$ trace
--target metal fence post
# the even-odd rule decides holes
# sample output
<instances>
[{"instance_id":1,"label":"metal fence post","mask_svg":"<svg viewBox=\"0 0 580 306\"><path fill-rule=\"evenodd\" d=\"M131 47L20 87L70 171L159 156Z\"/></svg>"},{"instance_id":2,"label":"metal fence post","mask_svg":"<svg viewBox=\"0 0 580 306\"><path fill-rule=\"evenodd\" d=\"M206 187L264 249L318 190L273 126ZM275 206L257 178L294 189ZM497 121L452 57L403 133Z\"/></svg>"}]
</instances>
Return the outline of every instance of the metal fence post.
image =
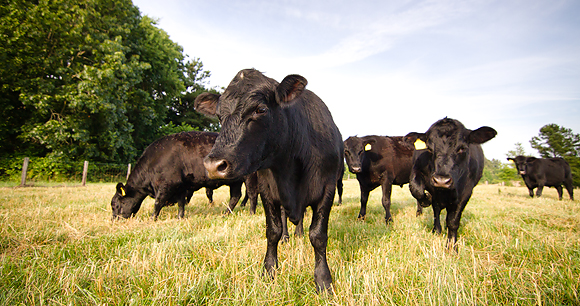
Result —
<instances>
[{"instance_id":1,"label":"metal fence post","mask_svg":"<svg viewBox=\"0 0 580 306\"><path fill-rule=\"evenodd\" d=\"M24 160L22 169L21 182L20 186L23 187L25 186L26 182L27 169L29 164L29 157L25 157Z\"/></svg>"},{"instance_id":2,"label":"metal fence post","mask_svg":"<svg viewBox=\"0 0 580 306\"><path fill-rule=\"evenodd\" d=\"M88 166L89 162L88 161L84 161L83 173L82 180L82 186L85 186L87 177L88 170Z\"/></svg>"}]
</instances>

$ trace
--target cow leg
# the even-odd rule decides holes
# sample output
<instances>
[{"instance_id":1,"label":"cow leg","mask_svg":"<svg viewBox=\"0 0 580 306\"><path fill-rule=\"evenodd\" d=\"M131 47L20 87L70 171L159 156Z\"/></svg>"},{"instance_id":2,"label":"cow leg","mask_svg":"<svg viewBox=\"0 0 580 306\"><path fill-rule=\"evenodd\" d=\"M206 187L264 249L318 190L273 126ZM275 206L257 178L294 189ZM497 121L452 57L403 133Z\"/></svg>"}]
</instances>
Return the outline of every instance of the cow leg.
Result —
<instances>
[{"instance_id":1,"label":"cow leg","mask_svg":"<svg viewBox=\"0 0 580 306\"><path fill-rule=\"evenodd\" d=\"M448 232L447 247L449 250L453 248L457 252L457 242L458 234L457 234L463 209L460 207L464 207L463 205L455 208L448 207L447 210L446 224Z\"/></svg>"},{"instance_id":2,"label":"cow leg","mask_svg":"<svg viewBox=\"0 0 580 306\"><path fill-rule=\"evenodd\" d=\"M265 271L268 276L273 277L275 270L278 266L278 258L277 253L278 243L282 236L282 228L281 207L279 204L275 204L266 199L262 195L262 203L263 201L266 220L266 226L267 246L266 255L264 261L264 265Z\"/></svg>"},{"instance_id":3,"label":"cow leg","mask_svg":"<svg viewBox=\"0 0 580 306\"><path fill-rule=\"evenodd\" d=\"M528 188L530 197L532 197L533 199L534 195L533 188Z\"/></svg>"},{"instance_id":4,"label":"cow leg","mask_svg":"<svg viewBox=\"0 0 580 306\"><path fill-rule=\"evenodd\" d=\"M358 217L359 220L365 220L366 214L366 210L368 199L370 192L369 190L362 186L360 186L361 194L361 208Z\"/></svg>"},{"instance_id":5,"label":"cow leg","mask_svg":"<svg viewBox=\"0 0 580 306\"><path fill-rule=\"evenodd\" d=\"M440 222L440 216L441 208L437 205L433 205L434 221L434 226L432 232L434 233L441 234L442 230Z\"/></svg>"},{"instance_id":6,"label":"cow leg","mask_svg":"<svg viewBox=\"0 0 580 306\"><path fill-rule=\"evenodd\" d=\"M559 185L555 186L555 187L558 193L559 200L562 200L563 193L563 189L561 185Z\"/></svg>"},{"instance_id":7,"label":"cow leg","mask_svg":"<svg viewBox=\"0 0 580 306\"><path fill-rule=\"evenodd\" d=\"M388 182L383 183L382 190L383 193L382 198L382 204L385 210L385 221L387 225L391 222L393 221L392 216L390 211L391 203L392 184L390 181L386 181Z\"/></svg>"},{"instance_id":8,"label":"cow leg","mask_svg":"<svg viewBox=\"0 0 580 306\"><path fill-rule=\"evenodd\" d=\"M282 233L281 242L284 243L288 241L289 239L288 223L288 219L284 208L282 206L281 208L281 215L282 229Z\"/></svg>"},{"instance_id":9,"label":"cow leg","mask_svg":"<svg viewBox=\"0 0 580 306\"><path fill-rule=\"evenodd\" d=\"M158 217L163 206L162 203L166 202L159 199L162 197L158 196L155 201L154 206L154 210L151 216L152 221L156 221Z\"/></svg>"},{"instance_id":10,"label":"cow leg","mask_svg":"<svg viewBox=\"0 0 580 306\"><path fill-rule=\"evenodd\" d=\"M342 205L342 201L343 187L342 176L337 182L337 190L339 199L338 200L338 204L336 205Z\"/></svg>"},{"instance_id":11,"label":"cow leg","mask_svg":"<svg viewBox=\"0 0 580 306\"><path fill-rule=\"evenodd\" d=\"M543 191L544 185L538 185L536 192L536 196L539 197L541 197Z\"/></svg>"},{"instance_id":12,"label":"cow leg","mask_svg":"<svg viewBox=\"0 0 580 306\"><path fill-rule=\"evenodd\" d=\"M300 237L300 238L304 236L304 231L303 224L304 214L303 214L299 222L296 226L295 231L295 237Z\"/></svg>"},{"instance_id":13,"label":"cow leg","mask_svg":"<svg viewBox=\"0 0 580 306\"><path fill-rule=\"evenodd\" d=\"M178 201L178 219L183 219L184 217L184 210L186 203L186 199L184 198L180 198Z\"/></svg>"},{"instance_id":14,"label":"cow leg","mask_svg":"<svg viewBox=\"0 0 580 306\"><path fill-rule=\"evenodd\" d=\"M571 200L574 200L573 191L573 184L570 182L565 182L564 184L567 191Z\"/></svg>"},{"instance_id":15,"label":"cow leg","mask_svg":"<svg viewBox=\"0 0 580 306\"><path fill-rule=\"evenodd\" d=\"M312 206L313 210L312 222L310 226L309 237L315 253L315 266L314 275L317 291L330 292L330 288L332 283L332 279L328 265L326 256L326 252L328 237L327 233L329 217L334 196L334 181L332 187L327 189L321 202Z\"/></svg>"},{"instance_id":16,"label":"cow leg","mask_svg":"<svg viewBox=\"0 0 580 306\"><path fill-rule=\"evenodd\" d=\"M240 183L235 183L230 185L230 199L228 209L225 213L227 214L232 213L237 204L240 199L242 194L241 191L241 187L243 182L238 182Z\"/></svg>"},{"instance_id":17,"label":"cow leg","mask_svg":"<svg viewBox=\"0 0 580 306\"><path fill-rule=\"evenodd\" d=\"M410 176L409 188L413 197L417 200L419 205L423 207L428 207L431 205L432 201L431 195L425 190L425 186L422 175L418 174L417 170L413 169Z\"/></svg>"},{"instance_id":18,"label":"cow leg","mask_svg":"<svg viewBox=\"0 0 580 306\"><path fill-rule=\"evenodd\" d=\"M423 208L420 204L418 200L417 202L417 206L416 215L417 217L421 215L422 215L423 211Z\"/></svg>"},{"instance_id":19,"label":"cow leg","mask_svg":"<svg viewBox=\"0 0 580 306\"><path fill-rule=\"evenodd\" d=\"M205 187L206 193L206 195L209 201L209 205L213 205L213 189L211 188Z\"/></svg>"}]
</instances>

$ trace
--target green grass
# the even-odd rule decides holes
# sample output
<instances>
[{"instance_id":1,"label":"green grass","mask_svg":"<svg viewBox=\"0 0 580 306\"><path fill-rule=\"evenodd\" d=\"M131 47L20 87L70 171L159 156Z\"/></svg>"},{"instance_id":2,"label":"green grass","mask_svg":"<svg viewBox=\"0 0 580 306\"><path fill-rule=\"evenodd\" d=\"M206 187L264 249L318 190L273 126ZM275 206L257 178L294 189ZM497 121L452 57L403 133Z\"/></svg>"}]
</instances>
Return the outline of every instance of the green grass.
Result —
<instances>
[{"instance_id":1,"label":"green grass","mask_svg":"<svg viewBox=\"0 0 580 306\"><path fill-rule=\"evenodd\" d=\"M153 199L146 200L136 218L112 223L110 202L115 184L90 184L86 187L60 187L0 188L0 305L339 305L579 305L580 261L580 206L578 201L558 200L554 189L544 189L544 198L529 198L525 187L478 186L462 217L458 254L445 249L446 235L432 235L432 209L427 207L423 216L415 217L415 203L406 186L393 189L393 224L386 228L378 189L371 193L366 221L355 220L360 206L358 183L354 180L345 181L345 204L333 207L329 230L328 259L334 282L334 296L316 295L313 277L313 251L308 238L294 238L279 247L279 269L273 281L262 276L262 262L266 247L265 222L261 205L254 216L239 207L228 217L222 216L228 197L228 187L216 189L214 206L209 206L203 190L197 192L186 209L186 220L176 220L177 207L164 208L158 221L153 223L148 217L153 205ZM309 225L310 211L305 222Z\"/></svg>"}]
</instances>

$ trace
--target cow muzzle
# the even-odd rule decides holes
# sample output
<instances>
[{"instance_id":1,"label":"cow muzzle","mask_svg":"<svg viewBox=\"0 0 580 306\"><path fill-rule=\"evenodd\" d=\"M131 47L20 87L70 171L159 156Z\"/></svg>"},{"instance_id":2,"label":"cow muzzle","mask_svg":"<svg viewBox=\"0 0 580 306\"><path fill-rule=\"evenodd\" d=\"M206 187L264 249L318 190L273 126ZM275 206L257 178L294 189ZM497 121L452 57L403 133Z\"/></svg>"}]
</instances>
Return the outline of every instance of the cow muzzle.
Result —
<instances>
[{"instance_id":1,"label":"cow muzzle","mask_svg":"<svg viewBox=\"0 0 580 306\"><path fill-rule=\"evenodd\" d=\"M447 176L437 175L433 175L431 184L432 182L433 187L440 188L448 189L451 188L453 181L451 177Z\"/></svg>"},{"instance_id":2,"label":"cow muzzle","mask_svg":"<svg viewBox=\"0 0 580 306\"><path fill-rule=\"evenodd\" d=\"M210 179L226 179L230 168L230 164L227 160L223 159L210 159L206 158L204 161L204 166Z\"/></svg>"}]
</instances>

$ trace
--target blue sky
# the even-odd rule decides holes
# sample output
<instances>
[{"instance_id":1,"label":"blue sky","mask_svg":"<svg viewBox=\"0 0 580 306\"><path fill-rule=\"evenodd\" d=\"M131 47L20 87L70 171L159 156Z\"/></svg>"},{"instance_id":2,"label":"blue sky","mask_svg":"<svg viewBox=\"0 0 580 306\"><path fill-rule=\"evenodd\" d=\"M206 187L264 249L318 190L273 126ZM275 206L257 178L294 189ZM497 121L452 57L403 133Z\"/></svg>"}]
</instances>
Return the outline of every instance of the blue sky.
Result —
<instances>
[{"instance_id":1,"label":"blue sky","mask_svg":"<svg viewBox=\"0 0 580 306\"><path fill-rule=\"evenodd\" d=\"M486 125L498 130L498 135L483 146L487 158L505 160L507 151L513 150L516 142L521 142L528 154L537 155L528 142L544 124L555 123L580 133L580 0L550 0L503 1L469 0L415 1L398 0L382 1L283 1L163 0L133 0L142 13L158 20L158 26L167 32L173 40L182 46L187 55L201 59L205 69L211 71L210 86L226 86L240 69L255 68L280 82L287 74L300 74L308 80L308 88L317 94L328 106L344 138L355 135L379 135L398 136L413 132L425 132L432 123L446 116L460 120L467 128L474 129Z\"/></svg>"}]
</instances>

